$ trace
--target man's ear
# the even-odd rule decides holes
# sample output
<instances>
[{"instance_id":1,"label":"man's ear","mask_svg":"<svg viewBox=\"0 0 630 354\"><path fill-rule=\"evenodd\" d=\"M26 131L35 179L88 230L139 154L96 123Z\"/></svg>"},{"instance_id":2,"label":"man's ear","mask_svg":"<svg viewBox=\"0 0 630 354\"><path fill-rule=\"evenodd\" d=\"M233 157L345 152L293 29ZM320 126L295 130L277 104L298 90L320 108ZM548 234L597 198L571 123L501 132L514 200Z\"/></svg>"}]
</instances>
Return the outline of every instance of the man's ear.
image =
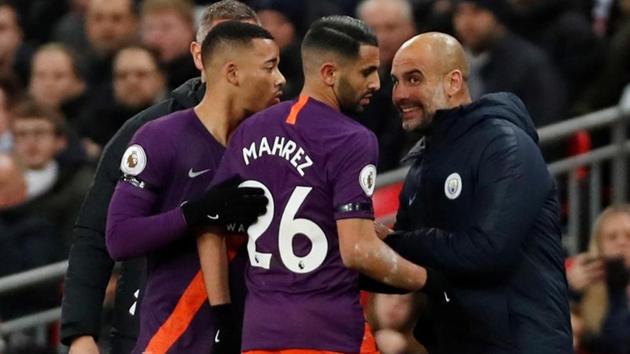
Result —
<instances>
[{"instance_id":1,"label":"man's ear","mask_svg":"<svg viewBox=\"0 0 630 354\"><path fill-rule=\"evenodd\" d=\"M193 58L195 66L199 71L203 70L203 64L201 54L201 44L196 42L197 41L192 41L190 45L190 52Z\"/></svg>"},{"instance_id":2,"label":"man's ear","mask_svg":"<svg viewBox=\"0 0 630 354\"><path fill-rule=\"evenodd\" d=\"M464 83L464 78L462 73L459 69L455 69L446 74L444 78L444 86L447 96L450 97L454 96L462 90Z\"/></svg>"},{"instance_id":3,"label":"man's ear","mask_svg":"<svg viewBox=\"0 0 630 354\"><path fill-rule=\"evenodd\" d=\"M238 67L234 62L230 61L223 66L223 73L227 81L232 84L238 86L239 84L239 72Z\"/></svg>"},{"instance_id":4,"label":"man's ear","mask_svg":"<svg viewBox=\"0 0 630 354\"><path fill-rule=\"evenodd\" d=\"M335 84L338 68L334 63L330 62L324 62L320 67L320 76L325 84L329 86L333 86Z\"/></svg>"}]
</instances>

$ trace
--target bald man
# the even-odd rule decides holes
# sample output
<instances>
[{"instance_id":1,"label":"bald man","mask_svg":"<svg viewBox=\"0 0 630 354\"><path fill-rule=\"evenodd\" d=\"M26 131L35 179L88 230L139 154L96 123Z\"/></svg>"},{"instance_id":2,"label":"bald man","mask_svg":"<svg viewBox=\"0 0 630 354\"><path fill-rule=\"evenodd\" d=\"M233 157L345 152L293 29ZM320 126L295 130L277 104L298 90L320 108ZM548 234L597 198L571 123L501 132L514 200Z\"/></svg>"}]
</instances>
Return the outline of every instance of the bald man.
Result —
<instances>
[{"instance_id":1,"label":"bald man","mask_svg":"<svg viewBox=\"0 0 630 354\"><path fill-rule=\"evenodd\" d=\"M441 272L452 285L451 292L442 296L429 296L432 318L419 321L414 334L433 353L524 353L539 354L572 352L572 340L559 225L559 207L554 180L549 174L537 143L538 137L530 116L519 98L509 93L489 94L472 103L467 85L469 69L460 42L443 33L427 33L411 38L396 52L391 73L394 83L393 100L402 117L404 130L420 130L425 135L405 158L412 164L401 193L395 233L388 234L385 241L404 257L418 264ZM391 231L377 226L381 237Z\"/></svg>"}]
</instances>

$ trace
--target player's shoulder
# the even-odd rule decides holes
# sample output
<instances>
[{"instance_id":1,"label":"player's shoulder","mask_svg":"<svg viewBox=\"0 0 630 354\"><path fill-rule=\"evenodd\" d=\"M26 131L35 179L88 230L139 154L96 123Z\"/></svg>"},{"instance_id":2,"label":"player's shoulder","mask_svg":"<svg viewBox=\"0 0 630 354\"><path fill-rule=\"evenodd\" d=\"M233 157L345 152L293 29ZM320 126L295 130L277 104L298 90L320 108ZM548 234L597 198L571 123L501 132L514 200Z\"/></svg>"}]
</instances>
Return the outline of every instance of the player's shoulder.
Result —
<instances>
[{"instance_id":1,"label":"player's shoulder","mask_svg":"<svg viewBox=\"0 0 630 354\"><path fill-rule=\"evenodd\" d=\"M294 102L295 101L284 101L269 107L259 112L255 113L240 124L247 127L252 126L254 127L268 124L272 120L279 120L286 119L289 113Z\"/></svg>"},{"instance_id":2,"label":"player's shoulder","mask_svg":"<svg viewBox=\"0 0 630 354\"><path fill-rule=\"evenodd\" d=\"M169 140L177 137L177 133L185 129L189 126L189 121L195 114L192 108L190 108L169 113L148 122L141 126L136 134L137 136L152 137L158 137Z\"/></svg>"}]
</instances>

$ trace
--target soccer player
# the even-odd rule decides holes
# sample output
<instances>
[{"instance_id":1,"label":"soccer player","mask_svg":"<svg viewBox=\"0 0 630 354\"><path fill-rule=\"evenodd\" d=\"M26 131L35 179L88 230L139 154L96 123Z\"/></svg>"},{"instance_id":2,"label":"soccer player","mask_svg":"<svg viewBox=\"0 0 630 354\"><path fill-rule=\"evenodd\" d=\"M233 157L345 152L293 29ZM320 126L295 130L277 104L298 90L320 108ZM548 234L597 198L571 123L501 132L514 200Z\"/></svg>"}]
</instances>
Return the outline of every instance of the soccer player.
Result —
<instances>
[{"instance_id":1,"label":"soccer player","mask_svg":"<svg viewBox=\"0 0 630 354\"><path fill-rule=\"evenodd\" d=\"M207 88L202 101L192 109L178 111L146 124L133 137L121 161L123 179L118 183L109 208L106 237L108 250L114 260L147 255L147 284L140 312L140 334L133 353L207 353L212 349L216 316L208 305L196 247L196 228L233 223L249 226L265 210L266 198L255 188L237 188L238 181L231 180L204 191L215 174L229 136L242 119L278 101L285 81L278 69L279 50L271 35L259 26L235 21L229 21L218 25L209 32L202 45L203 76L206 80Z\"/></svg>"},{"instance_id":2,"label":"soccer player","mask_svg":"<svg viewBox=\"0 0 630 354\"><path fill-rule=\"evenodd\" d=\"M241 350L246 353L308 353L321 351L339 353L373 353L377 350L359 302L358 272L364 273L384 283L409 290L422 288L428 278L426 270L403 259L383 243L375 234L371 198L375 184L378 145L375 135L343 113L362 110L379 86L379 52L375 36L364 22L347 16L333 16L320 19L313 24L303 40L302 52L305 83L299 99L276 105L259 113L242 123L231 138L221 165L213 183L218 183L237 175L246 180L241 186L261 187L269 200L266 213L248 229L249 264L246 272L247 293ZM221 248L222 234L207 233L202 236L199 249L210 302L214 305L230 302L224 275L213 256L213 247Z\"/></svg>"},{"instance_id":3,"label":"soccer player","mask_svg":"<svg viewBox=\"0 0 630 354\"><path fill-rule=\"evenodd\" d=\"M69 354L99 354L97 342L104 339L99 338L102 306L106 288L114 263L107 251L105 243L105 234L107 210L115 187L122 174L120 170L120 162L131 138L140 127L150 121L176 111L194 107L201 101L206 88L200 77L196 77L169 93L167 98L130 118L104 148L96 172L92 186L85 198L73 230L73 243L69 256L69 266L64 283L61 328L61 342L69 346ZM108 339L112 353L130 353L135 344L138 333L137 309L144 293L145 265L145 257L141 257L122 262L116 288L111 334ZM250 23L259 24L256 14L250 7L236 0L221 0L206 7L197 31L196 41L190 43L191 53L199 70L201 70L201 47L203 40L211 28L219 23L229 20L237 20Z\"/></svg>"}]
</instances>

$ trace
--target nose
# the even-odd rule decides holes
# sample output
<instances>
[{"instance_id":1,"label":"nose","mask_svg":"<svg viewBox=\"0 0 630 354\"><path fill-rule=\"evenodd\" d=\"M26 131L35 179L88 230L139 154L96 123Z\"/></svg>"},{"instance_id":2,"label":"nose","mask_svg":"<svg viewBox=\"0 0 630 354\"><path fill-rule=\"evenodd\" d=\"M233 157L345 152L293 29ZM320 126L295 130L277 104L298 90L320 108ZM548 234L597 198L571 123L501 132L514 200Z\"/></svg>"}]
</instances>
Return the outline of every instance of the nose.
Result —
<instances>
[{"instance_id":1,"label":"nose","mask_svg":"<svg viewBox=\"0 0 630 354\"><path fill-rule=\"evenodd\" d=\"M381 87L380 82L380 78L378 74L376 74L374 79L372 79L368 86L372 91L378 91L380 88Z\"/></svg>"},{"instance_id":2,"label":"nose","mask_svg":"<svg viewBox=\"0 0 630 354\"><path fill-rule=\"evenodd\" d=\"M409 96L408 91L401 85L399 84L394 86L392 90L392 102L395 104L403 100L408 98Z\"/></svg>"},{"instance_id":3,"label":"nose","mask_svg":"<svg viewBox=\"0 0 630 354\"><path fill-rule=\"evenodd\" d=\"M282 87L286 84L286 80L284 76L279 69L276 68L276 86L281 87Z\"/></svg>"}]
</instances>

